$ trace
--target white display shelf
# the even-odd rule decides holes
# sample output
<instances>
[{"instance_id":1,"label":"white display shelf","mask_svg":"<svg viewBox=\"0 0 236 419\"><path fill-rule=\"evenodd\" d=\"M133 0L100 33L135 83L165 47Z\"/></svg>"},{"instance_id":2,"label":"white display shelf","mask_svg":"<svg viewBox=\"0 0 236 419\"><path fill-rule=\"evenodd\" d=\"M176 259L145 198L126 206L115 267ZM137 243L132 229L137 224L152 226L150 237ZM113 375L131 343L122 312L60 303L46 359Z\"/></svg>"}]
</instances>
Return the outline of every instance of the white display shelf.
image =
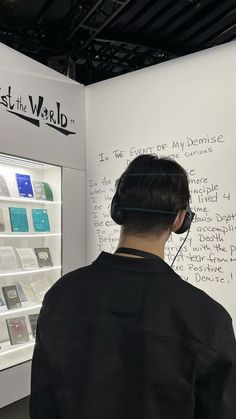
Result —
<instances>
[{"instance_id":1,"label":"white display shelf","mask_svg":"<svg viewBox=\"0 0 236 419\"><path fill-rule=\"evenodd\" d=\"M0 306L0 371L6 369L14 367L31 360L35 341L33 337L29 315L38 314L42 305L41 301L44 297L45 292L58 280L62 272L61 260L62 252L62 185L61 181L62 167L6 155L0 154L0 184L1 188L0 205L0 223L1 227L0 238L1 246L0 295L3 303L5 299L2 288L15 286L20 299L25 294L27 301L22 302L20 307L13 309L7 309L7 305ZM30 341L17 345L11 345L6 320L21 317L25 318ZM14 218L9 211L9 207L24 207L24 220L26 215L28 223L28 231L13 231L12 224ZM31 209L38 209L47 210L50 228L46 231L42 228L36 228L42 231L35 231L37 222L40 226L45 221L38 216L38 220L33 217ZM21 196L21 192L24 191L24 184L19 182L17 174L22 174L22 179L30 179L33 192L31 196ZM37 248L46 250L48 260L52 259L54 265L47 264L40 260L40 255L33 251ZM32 260L29 252L23 253L18 252L17 249L27 250L31 249ZM7 258L7 248L11 248L9 251L12 261ZM16 225L21 223L21 217L18 222L16 216ZM53 197L54 200L41 199ZM15 255L13 262L12 248ZM25 194L29 193L26 187ZM22 289L22 295L18 282ZM25 270L21 267L30 268Z\"/></svg>"},{"instance_id":2,"label":"white display shelf","mask_svg":"<svg viewBox=\"0 0 236 419\"><path fill-rule=\"evenodd\" d=\"M15 272L8 272L0 273L0 277L4 277L18 275L32 274L37 273L45 272L54 270L58 270L62 268L62 267L60 264L59 266L55 266L48 268L43 268L31 270L22 270Z\"/></svg>"},{"instance_id":3,"label":"white display shelf","mask_svg":"<svg viewBox=\"0 0 236 419\"><path fill-rule=\"evenodd\" d=\"M40 200L29 198L24 198L6 197L0 197L0 201L11 202L19 202L33 204L40 204L49 205L53 204L60 205L63 203L60 201L54 201L44 200Z\"/></svg>"},{"instance_id":4,"label":"white display shelf","mask_svg":"<svg viewBox=\"0 0 236 419\"><path fill-rule=\"evenodd\" d=\"M28 361L32 358L35 342L34 338L30 334L30 341L24 344L15 345L11 345L9 341L1 342L0 345L1 346L0 353L0 360L1 370L3 370L11 367L17 364L19 364Z\"/></svg>"},{"instance_id":5,"label":"white display shelf","mask_svg":"<svg viewBox=\"0 0 236 419\"><path fill-rule=\"evenodd\" d=\"M42 304L35 302L22 302L22 307L20 308L8 310L6 307L7 306L1 306L0 309L0 318L4 318L4 317L8 318L9 316L23 313L31 311L32 309L34 310L38 310L41 308ZM1 343L0 345L1 347Z\"/></svg>"},{"instance_id":6,"label":"white display shelf","mask_svg":"<svg viewBox=\"0 0 236 419\"><path fill-rule=\"evenodd\" d=\"M27 237L31 238L42 237L59 237L63 236L59 233L31 233L33 234L23 233L20 234L16 233L11 233L7 234L3 233L0 233L0 238L23 238Z\"/></svg>"}]
</instances>

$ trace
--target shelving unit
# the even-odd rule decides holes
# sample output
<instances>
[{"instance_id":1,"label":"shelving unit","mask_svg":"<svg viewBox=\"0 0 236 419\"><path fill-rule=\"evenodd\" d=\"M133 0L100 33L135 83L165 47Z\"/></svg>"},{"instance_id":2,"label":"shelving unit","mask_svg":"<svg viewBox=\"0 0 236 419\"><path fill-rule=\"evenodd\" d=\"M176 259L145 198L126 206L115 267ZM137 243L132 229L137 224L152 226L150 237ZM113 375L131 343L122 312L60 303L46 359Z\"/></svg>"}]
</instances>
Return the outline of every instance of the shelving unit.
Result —
<instances>
[{"instance_id":1,"label":"shelving unit","mask_svg":"<svg viewBox=\"0 0 236 419\"><path fill-rule=\"evenodd\" d=\"M0 237L3 238L16 238L35 237L33 238L40 237L58 237L62 235L60 234L52 234L54 233L48 234L36 234L38 233L32 234L18 234L13 233L9 234L0 234Z\"/></svg>"},{"instance_id":2,"label":"shelving unit","mask_svg":"<svg viewBox=\"0 0 236 419\"><path fill-rule=\"evenodd\" d=\"M54 201L36 200L31 198L20 198L4 197L0 197L0 201L11 202L17 202L17 203L21 202L25 204L34 204L51 205L61 205L61 201ZM0 165L1 167L1 163ZM30 202L29 200L30 199Z\"/></svg>"},{"instance_id":3,"label":"shelving unit","mask_svg":"<svg viewBox=\"0 0 236 419\"><path fill-rule=\"evenodd\" d=\"M61 243L62 239L61 222L61 209L62 205L61 194L61 167L0 154L0 371L30 360L32 356L35 342L34 336L37 316L40 310L43 298L47 290L61 277ZM23 208L26 214L28 225L28 231L21 231L21 220L16 219L19 225L18 231L13 231L15 226L10 213L10 208ZM33 197L22 197L16 174L30 176L30 180L33 191ZM54 200L40 199L40 193L34 186L34 181L49 185ZM45 214L49 224L44 232L45 226L43 219L35 220L32 210L39 210L39 214ZM13 252L18 263L11 269L9 260L5 260ZM15 296L20 302L20 307L11 308L11 295ZM10 196L4 196L4 190L6 193L6 184ZM22 257L22 250L27 253ZM4 254L6 249L8 255Z\"/></svg>"},{"instance_id":4,"label":"shelving unit","mask_svg":"<svg viewBox=\"0 0 236 419\"><path fill-rule=\"evenodd\" d=\"M26 270L28 271L21 270L20 272L20 270L16 272L0 273L0 277L14 276L18 275L33 274L41 273L50 271L55 270L61 270L61 266L53 266L55 267L47 268L43 268L36 270Z\"/></svg>"}]
</instances>

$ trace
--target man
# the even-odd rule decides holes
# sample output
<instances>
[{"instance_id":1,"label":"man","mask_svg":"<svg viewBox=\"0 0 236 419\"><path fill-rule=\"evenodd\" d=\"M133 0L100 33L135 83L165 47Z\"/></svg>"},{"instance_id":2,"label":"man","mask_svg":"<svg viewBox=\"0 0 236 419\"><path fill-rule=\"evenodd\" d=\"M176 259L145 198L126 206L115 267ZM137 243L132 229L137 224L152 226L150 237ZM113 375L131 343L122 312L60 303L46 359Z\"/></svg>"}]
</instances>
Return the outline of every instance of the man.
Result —
<instances>
[{"instance_id":1,"label":"man","mask_svg":"<svg viewBox=\"0 0 236 419\"><path fill-rule=\"evenodd\" d=\"M189 190L187 176L183 168L172 160L144 154L133 160L120 178L112 205L112 218L122 225L119 246L114 255L103 251L91 265L67 274L56 283L46 295L39 319L32 371L31 419L236 419L236 347L231 318L224 308L200 290L181 279L164 260L164 246L172 232L180 232L186 217L189 199Z\"/></svg>"}]
</instances>

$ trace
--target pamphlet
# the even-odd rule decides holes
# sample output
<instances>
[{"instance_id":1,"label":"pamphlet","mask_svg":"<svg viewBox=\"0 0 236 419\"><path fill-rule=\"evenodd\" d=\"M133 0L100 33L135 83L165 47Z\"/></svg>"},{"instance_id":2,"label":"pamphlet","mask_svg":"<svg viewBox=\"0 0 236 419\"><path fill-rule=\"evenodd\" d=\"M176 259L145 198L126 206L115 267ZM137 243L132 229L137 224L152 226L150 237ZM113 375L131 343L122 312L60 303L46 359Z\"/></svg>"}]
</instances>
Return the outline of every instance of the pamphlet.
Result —
<instances>
[{"instance_id":1,"label":"pamphlet","mask_svg":"<svg viewBox=\"0 0 236 419\"><path fill-rule=\"evenodd\" d=\"M53 266L53 264L49 248L43 247L45 248L35 248L35 253L38 261L38 265L40 268L44 268Z\"/></svg>"},{"instance_id":2,"label":"pamphlet","mask_svg":"<svg viewBox=\"0 0 236 419\"><path fill-rule=\"evenodd\" d=\"M20 174L16 173L16 178L19 194L22 197L33 198L33 190L30 176L25 174Z\"/></svg>"},{"instance_id":3,"label":"pamphlet","mask_svg":"<svg viewBox=\"0 0 236 419\"><path fill-rule=\"evenodd\" d=\"M33 181L33 185L34 189L35 197L37 200L44 200L48 199L46 197L44 186L44 183L41 181Z\"/></svg>"},{"instance_id":4,"label":"pamphlet","mask_svg":"<svg viewBox=\"0 0 236 419\"><path fill-rule=\"evenodd\" d=\"M16 288L21 302L25 302L27 300L22 288L19 282L17 283L16 284Z\"/></svg>"},{"instance_id":5,"label":"pamphlet","mask_svg":"<svg viewBox=\"0 0 236 419\"><path fill-rule=\"evenodd\" d=\"M13 309L20 308L21 306L21 302L18 294L17 289L15 285L10 285L12 286L6 286L2 287L2 289L6 304L8 309Z\"/></svg>"},{"instance_id":6,"label":"pamphlet","mask_svg":"<svg viewBox=\"0 0 236 419\"><path fill-rule=\"evenodd\" d=\"M34 229L36 232L49 232L50 230L50 226L49 222L48 213L46 209L32 209L32 217L33 221Z\"/></svg>"},{"instance_id":7,"label":"pamphlet","mask_svg":"<svg viewBox=\"0 0 236 419\"><path fill-rule=\"evenodd\" d=\"M42 302L44 298L44 296L51 286L51 284L47 278L42 278L44 279L41 279L31 282L31 286L39 302Z\"/></svg>"},{"instance_id":8,"label":"pamphlet","mask_svg":"<svg viewBox=\"0 0 236 419\"><path fill-rule=\"evenodd\" d=\"M53 193L51 187L47 182L37 181L33 181L34 190L35 194L35 198L39 200L44 200L53 201Z\"/></svg>"},{"instance_id":9,"label":"pamphlet","mask_svg":"<svg viewBox=\"0 0 236 419\"><path fill-rule=\"evenodd\" d=\"M15 249L19 257L21 264L23 270L28 271L26 270L31 270L38 269L39 267L37 261L37 259L35 253L32 248L17 248Z\"/></svg>"},{"instance_id":10,"label":"pamphlet","mask_svg":"<svg viewBox=\"0 0 236 419\"><path fill-rule=\"evenodd\" d=\"M5 232L5 226L3 213L3 209L1 207L0 210L0 232Z\"/></svg>"},{"instance_id":11,"label":"pamphlet","mask_svg":"<svg viewBox=\"0 0 236 419\"><path fill-rule=\"evenodd\" d=\"M7 326L11 345L15 345L25 343L29 341L29 336L25 319L25 317L18 317L16 318L6 319Z\"/></svg>"},{"instance_id":12,"label":"pamphlet","mask_svg":"<svg viewBox=\"0 0 236 419\"><path fill-rule=\"evenodd\" d=\"M33 337L36 338L37 323L39 315L40 314L31 314L27 317L29 317L30 324Z\"/></svg>"},{"instance_id":13,"label":"pamphlet","mask_svg":"<svg viewBox=\"0 0 236 419\"><path fill-rule=\"evenodd\" d=\"M28 232L29 230L29 228L27 214L26 208L13 207L9 207L9 212L10 216L11 226L13 232Z\"/></svg>"},{"instance_id":14,"label":"pamphlet","mask_svg":"<svg viewBox=\"0 0 236 419\"><path fill-rule=\"evenodd\" d=\"M0 247L0 271L5 272L11 272L18 271L19 269L15 252L13 248L13 247L8 246L10 247Z\"/></svg>"},{"instance_id":15,"label":"pamphlet","mask_svg":"<svg viewBox=\"0 0 236 419\"><path fill-rule=\"evenodd\" d=\"M5 178L1 173L0 175L0 196L3 197L9 197L10 195L9 191Z\"/></svg>"},{"instance_id":16,"label":"pamphlet","mask_svg":"<svg viewBox=\"0 0 236 419\"><path fill-rule=\"evenodd\" d=\"M50 186L47 182L43 182L45 194L46 196L46 200L52 201L54 200L53 195L53 194L52 190Z\"/></svg>"},{"instance_id":17,"label":"pamphlet","mask_svg":"<svg viewBox=\"0 0 236 419\"><path fill-rule=\"evenodd\" d=\"M5 304L1 297L0 298L0 307L5 305Z\"/></svg>"},{"instance_id":18,"label":"pamphlet","mask_svg":"<svg viewBox=\"0 0 236 419\"><path fill-rule=\"evenodd\" d=\"M19 283L21 287L27 301L32 302L38 302L38 300L31 286L31 283L27 280L22 279L22 280L19 281Z\"/></svg>"}]
</instances>

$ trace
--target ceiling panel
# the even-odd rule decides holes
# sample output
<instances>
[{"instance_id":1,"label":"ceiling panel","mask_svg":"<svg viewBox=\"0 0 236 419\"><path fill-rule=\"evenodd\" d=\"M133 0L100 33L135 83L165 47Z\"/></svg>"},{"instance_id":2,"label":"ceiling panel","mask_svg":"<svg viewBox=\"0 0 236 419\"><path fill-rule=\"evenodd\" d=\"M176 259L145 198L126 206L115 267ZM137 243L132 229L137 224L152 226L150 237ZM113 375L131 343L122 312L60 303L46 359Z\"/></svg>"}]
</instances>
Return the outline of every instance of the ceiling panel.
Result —
<instances>
[{"instance_id":1,"label":"ceiling panel","mask_svg":"<svg viewBox=\"0 0 236 419\"><path fill-rule=\"evenodd\" d=\"M0 41L39 61L77 80L82 83L87 84L102 80L155 64L193 52L236 39L236 0L74 0L0 0Z\"/></svg>"}]
</instances>

